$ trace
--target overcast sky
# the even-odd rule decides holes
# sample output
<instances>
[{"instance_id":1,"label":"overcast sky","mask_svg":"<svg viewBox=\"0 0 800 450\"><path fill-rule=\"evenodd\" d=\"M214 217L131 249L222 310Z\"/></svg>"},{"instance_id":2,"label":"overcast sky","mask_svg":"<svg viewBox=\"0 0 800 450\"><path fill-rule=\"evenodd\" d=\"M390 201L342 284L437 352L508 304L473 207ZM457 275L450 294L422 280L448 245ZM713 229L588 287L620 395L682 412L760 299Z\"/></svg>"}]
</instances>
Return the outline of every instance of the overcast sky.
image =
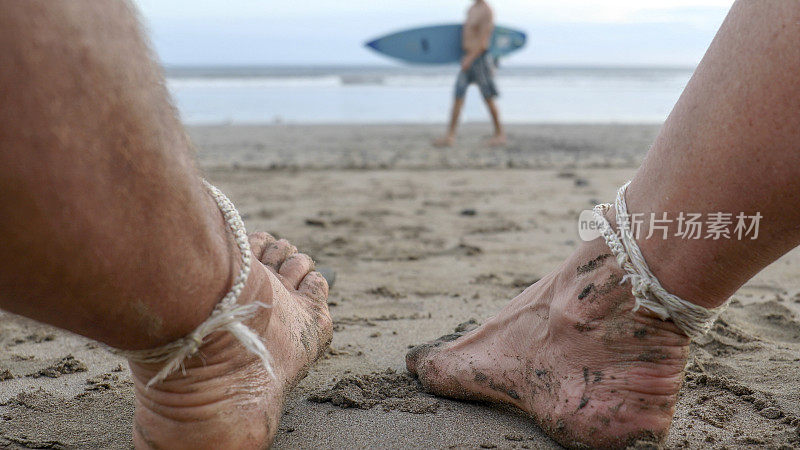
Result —
<instances>
[{"instance_id":1,"label":"overcast sky","mask_svg":"<svg viewBox=\"0 0 800 450\"><path fill-rule=\"evenodd\" d=\"M363 47L366 40L392 31L422 25L459 22L471 0L134 0L140 8L154 46L162 61L169 65L365 64L388 64L387 60ZM493 4L497 23L522 29L528 33L528 47L507 60L507 65L696 65L726 14L733 0L494 0Z\"/></svg>"}]
</instances>

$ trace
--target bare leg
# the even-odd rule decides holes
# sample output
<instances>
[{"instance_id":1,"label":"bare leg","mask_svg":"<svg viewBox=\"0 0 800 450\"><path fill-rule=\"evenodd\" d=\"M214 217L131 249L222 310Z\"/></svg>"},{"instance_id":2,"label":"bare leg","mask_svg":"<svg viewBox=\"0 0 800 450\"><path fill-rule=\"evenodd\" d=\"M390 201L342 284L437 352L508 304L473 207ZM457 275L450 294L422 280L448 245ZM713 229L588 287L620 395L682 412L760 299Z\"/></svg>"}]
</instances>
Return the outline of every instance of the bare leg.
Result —
<instances>
[{"instance_id":1,"label":"bare leg","mask_svg":"<svg viewBox=\"0 0 800 450\"><path fill-rule=\"evenodd\" d=\"M182 337L204 321L230 285L238 257L218 209L202 187L185 134L168 99L162 77L140 35L135 15L129 3L109 0L31 1L0 4L0 66L14 69L0 71L3 100L0 104L0 260L0 307L124 349L148 349ZM189 447L261 446L272 440L286 389L301 376L330 338L330 321L325 303L327 287L306 255L291 256L295 249L264 234L253 237L255 258L267 263L255 265L240 303L260 301L274 305L249 324L264 336L276 360L278 380L269 382L256 360L226 334L214 335L202 350L211 364L204 368L199 360L189 360L187 376L175 376L147 391L142 385L157 368L131 364L137 389L135 441L138 446ZM291 339L304 332L312 346L298 349ZM272 312L281 313L283 320L269 321ZM230 386L244 387L231 395Z\"/></svg>"},{"instance_id":2,"label":"bare leg","mask_svg":"<svg viewBox=\"0 0 800 450\"><path fill-rule=\"evenodd\" d=\"M502 124L501 125L499 110L493 97L484 97L484 101L490 114L494 128L494 136L488 141L488 145L493 147L504 146L507 142L506 136Z\"/></svg>"},{"instance_id":3,"label":"bare leg","mask_svg":"<svg viewBox=\"0 0 800 450\"><path fill-rule=\"evenodd\" d=\"M666 123L627 192L630 213L668 212L673 219L678 213L742 212L763 215L758 239L639 239L639 244L651 268L666 288L687 300L710 308L719 305L759 270L800 243L800 212L796 207L800 183L800 86L795 75L800 72L800 5L795 2L773 2L768 9L753 2L737 1ZM622 273L602 238L582 244L559 268L512 300L501 312L479 328L455 340L451 338L411 350L406 363L429 390L440 395L498 401L514 405L526 411L555 439L568 446L623 447L637 437L664 438L669 428L688 353L689 339L670 322L661 322L643 310L634 313L630 284L619 285Z\"/></svg>"},{"instance_id":4,"label":"bare leg","mask_svg":"<svg viewBox=\"0 0 800 450\"><path fill-rule=\"evenodd\" d=\"M455 98L452 107L450 121L447 133L444 137L439 138L434 141L434 145L440 147L448 147L453 145L454 143L460 115L464 102L464 98Z\"/></svg>"}]
</instances>

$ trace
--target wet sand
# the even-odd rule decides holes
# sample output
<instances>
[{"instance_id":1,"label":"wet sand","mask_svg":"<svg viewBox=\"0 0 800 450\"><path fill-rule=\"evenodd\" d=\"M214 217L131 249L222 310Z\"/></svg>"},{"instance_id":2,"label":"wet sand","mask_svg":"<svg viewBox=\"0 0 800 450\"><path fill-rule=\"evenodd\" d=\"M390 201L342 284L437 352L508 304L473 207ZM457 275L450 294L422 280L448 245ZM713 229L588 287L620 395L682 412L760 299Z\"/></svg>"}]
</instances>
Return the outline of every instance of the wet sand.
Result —
<instances>
[{"instance_id":1,"label":"wet sand","mask_svg":"<svg viewBox=\"0 0 800 450\"><path fill-rule=\"evenodd\" d=\"M576 220L580 211L613 198L617 186L629 178L658 130L654 125L535 125L510 127L511 144L504 150L488 150L480 144L489 127L470 124L454 149L433 149L427 144L439 126L363 126L204 127L191 129L206 176L231 196L243 214L249 230L265 230L292 241L321 265L336 268L337 280L330 299L335 331L331 348L290 397L275 443L275 448L375 448L558 448L527 417L509 408L441 399L421 393L415 380L405 374L404 357L408 347L485 319L563 260L577 244ZM744 286L708 336L693 345L668 448L800 447L800 279L796 277L800 250L783 257ZM80 337L3 313L0 326L0 448L129 448L134 396L127 365L95 344Z\"/></svg>"}]
</instances>

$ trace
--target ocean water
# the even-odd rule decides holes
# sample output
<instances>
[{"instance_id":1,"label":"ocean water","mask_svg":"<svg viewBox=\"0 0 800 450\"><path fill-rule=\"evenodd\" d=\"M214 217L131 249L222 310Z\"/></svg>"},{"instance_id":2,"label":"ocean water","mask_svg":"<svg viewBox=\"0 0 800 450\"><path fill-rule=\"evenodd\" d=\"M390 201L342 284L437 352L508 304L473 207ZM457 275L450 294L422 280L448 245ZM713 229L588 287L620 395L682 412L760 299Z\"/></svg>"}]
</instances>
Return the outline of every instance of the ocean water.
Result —
<instances>
[{"instance_id":1,"label":"ocean water","mask_svg":"<svg viewBox=\"0 0 800 450\"><path fill-rule=\"evenodd\" d=\"M457 67L352 67L173 67L167 69L167 83L183 119L187 124L254 123L442 123L448 119ZM692 68L640 67L636 68L565 67L499 67L496 78L500 96L498 100L503 120L510 123L658 123L665 119L691 76ZM477 87L472 86L468 92L462 119L468 121L487 121L488 117Z\"/></svg>"}]
</instances>

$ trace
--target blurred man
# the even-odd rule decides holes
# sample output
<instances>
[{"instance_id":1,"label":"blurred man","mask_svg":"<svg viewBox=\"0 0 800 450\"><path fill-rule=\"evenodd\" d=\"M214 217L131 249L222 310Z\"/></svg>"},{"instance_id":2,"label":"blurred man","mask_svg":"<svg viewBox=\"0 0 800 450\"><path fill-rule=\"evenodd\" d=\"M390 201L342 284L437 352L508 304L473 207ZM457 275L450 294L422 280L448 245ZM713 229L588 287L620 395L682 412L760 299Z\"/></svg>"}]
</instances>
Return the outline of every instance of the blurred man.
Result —
<instances>
[{"instance_id":1,"label":"blurred man","mask_svg":"<svg viewBox=\"0 0 800 450\"><path fill-rule=\"evenodd\" d=\"M494 28L493 11L487 2L483 0L475 0L473 5L468 10L462 33L462 45L464 53L461 62L461 70L456 81L455 94L448 131L445 136L434 141L434 145L443 147L453 145L459 118L467 88L473 83L477 84L492 118L495 132L493 137L488 142L490 146L503 146L506 142L506 137L500 121L498 110L494 100L498 93L494 80L494 63L493 58L488 52Z\"/></svg>"}]
</instances>

